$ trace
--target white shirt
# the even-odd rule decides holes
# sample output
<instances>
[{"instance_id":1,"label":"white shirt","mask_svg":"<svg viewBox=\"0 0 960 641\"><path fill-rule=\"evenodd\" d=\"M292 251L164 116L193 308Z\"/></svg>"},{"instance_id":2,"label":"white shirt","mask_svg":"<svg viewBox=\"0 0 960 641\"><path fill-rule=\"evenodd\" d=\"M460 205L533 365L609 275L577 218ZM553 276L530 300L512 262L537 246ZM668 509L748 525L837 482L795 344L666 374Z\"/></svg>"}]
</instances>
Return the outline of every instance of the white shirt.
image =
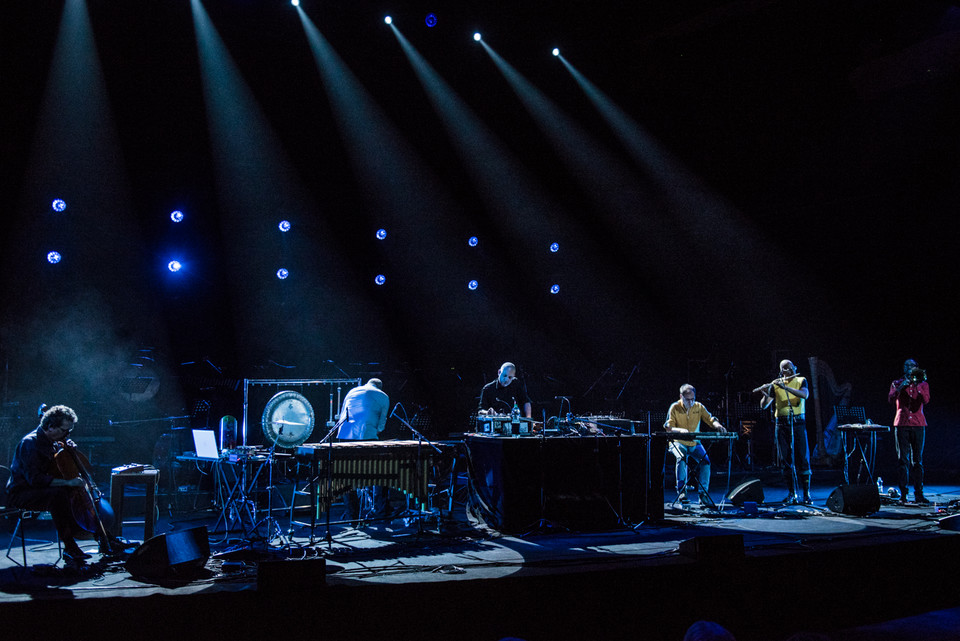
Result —
<instances>
[{"instance_id":1,"label":"white shirt","mask_svg":"<svg viewBox=\"0 0 960 641\"><path fill-rule=\"evenodd\" d=\"M389 411L389 398L386 393L372 385L367 384L351 389L344 398L340 419L341 423L337 437L344 440L375 440L384 429Z\"/></svg>"}]
</instances>

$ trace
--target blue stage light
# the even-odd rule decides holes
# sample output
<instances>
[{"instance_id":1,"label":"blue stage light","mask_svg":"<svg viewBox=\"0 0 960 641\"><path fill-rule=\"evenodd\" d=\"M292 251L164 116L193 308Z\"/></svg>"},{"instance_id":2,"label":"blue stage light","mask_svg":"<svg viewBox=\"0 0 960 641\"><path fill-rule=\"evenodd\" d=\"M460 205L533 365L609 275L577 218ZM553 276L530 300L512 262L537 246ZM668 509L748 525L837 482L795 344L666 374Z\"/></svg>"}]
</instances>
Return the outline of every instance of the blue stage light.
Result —
<instances>
[{"instance_id":1,"label":"blue stage light","mask_svg":"<svg viewBox=\"0 0 960 641\"><path fill-rule=\"evenodd\" d=\"M285 279L289 276L289 272L288 270L284 268L280 268L276 273L277 278L281 280Z\"/></svg>"},{"instance_id":2,"label":"blue stage light","mask_svg":"<svg viewBox=\"0 0 960 641\"><path fill-rule=\"evenodd\" d=\"M291 228L291 224L288 220L283 220L279 223L278 227L281 232L288 232Z\"/></svg>"},{"instance_id":3,"label":"blue stage light","mask_svg":"<svg viewBox=\"0 0 960 641\"><path fill-rule=\"evenodd\" d=\"M384 285L385 281L386 280L384 275L380 274L376 276L374 280L376 285L380 286Z\"/></svg>"},{"instance_id":4,"label":"blue stage light","mask_svg":"<svg viewBox=\"0 0 960 641\"><path fill-rule=\"evenodd\" d=\"M560 290L559 284L555 284L551 286L550 291L551 294L558 294Z\"/></svg>"},{"instance_id":5,"label":"blue stage light","mask_svg":"<svg viewBox=\"0 0 960 641\"><path fill-rule=\"evenodd\" d=\"M560 52L558 48L554 48L552 51L552 55L556 57L560 56Z\"/></svg>"},{"instance_id":6,"label":"blue stage light","mask_svg":"<svg viewBox=\"0 0 960 641\"><path fill-rule=\"evenodd\" d=\"M386 230L381 228L381 229L377 230L376 234L376 238L380 240L384 240L387 236L387 232Z\"/></svg>"},{"instance_id":7,"label":"blue stage light","mask_svg":"<svg viewBox=\"0 0 960 641\"><path fill-rule=\"evenodd\" d=\"M479 237L473 236L468 239L468 245L471 247L476 247L478 244L478 238Z\"/></svg>"},{"instance_id":8,"label":"blue stage light","mask_svg":"<svg viewBox=\"0 0 960 641\"><path fill-rule=\"evenodd\" d=\"M61 254L56 251L50 251L46 256L47 261L52 264L56 264L60 262L62 258Z\"/></svg>"},{"instance_id":9,"label":"blue stage light","mask_svg":"<svg viewBox=\"0 0 960 641\"><path fill-rule=\"evenodd\" d=\"M385 24L389 25L392 24L392 17L388 15L389 16L385 16L384 20Z\"/></svg>"},{"instance_id":10,"label":"blue stage light","mask_svg":"<svg viewBox=\"0 0 960 641\"><path fill-rule=\"evenodd\" d=\"M468 289L472 290L476 290L478 288L479 284L477 280L470 280L468 284Z\"/></svg>"},{"instance_id":11,"label":"blue stage light","mask_svg":"<svg viewBox=\"0 0 960 641\"><path fill-rule=\"evenodd\" d=\"M184 215L182 211L178 210L174 210L170 215L171 220L175 223L179 223L184 219Z\"/></svg>"},{"instance_id":12,"label":"blue stage light","mask_svg":"<svg viewBox=\"0 0 960 641\"><path fill-rule=\"evenodd\" d=\"M66 208L66 202L61 199L55 199L52 203L52 209L57 212L63 212Z\"/></svg>"},{"instance_id":13,"label":"blue stage light","mask_svg":"<svg viewBox=\"0 0 960 641\"><path fill-rule=\"evenodd\" d=\"M298 7L300 4L300 0L291 0L291 5L295 7Z\"/></svg>"},{"instance_id":14,"label":"blue stage light","mask_svg":"<svg viewBox=\"0 0 960 641\"><path fill-rule=\"evenodd\" d=\"M474 40L479 42L480 41L482 37L480 33L478 32L476 32L473 36L473 38Z\"/></svg>"},{"instance_id":15,"label":"blue stage light","mask_svg":"<svg viewBox=\"0 0 960 641\"><path fill-rule=\"evenodd\" d=\"M555 242L550 245L550 252L555 253L559 251L559 243Z\"/></svg>"},{"instance_id":16,"label":"blue stage light","mask_svg":"<svg viewBox=\"0 0 960 641\"><path fill-rule=\"evenodd\" d=\"M437 18L435 14L430 13L425 16L425 25L432 28L432 27L436 26L437 22Z\"/></svg>"},{"instance_id":17,"label":"blue stage light","mask_svg":"<svg viewBox=\"0 0 960 641\"><path fill-rule=\"evenodd\" d=\"M168 263L167 267L170 272L175 273L182 269L182 265L178 260L173 260Z\"/></svg>"}]
</instances>

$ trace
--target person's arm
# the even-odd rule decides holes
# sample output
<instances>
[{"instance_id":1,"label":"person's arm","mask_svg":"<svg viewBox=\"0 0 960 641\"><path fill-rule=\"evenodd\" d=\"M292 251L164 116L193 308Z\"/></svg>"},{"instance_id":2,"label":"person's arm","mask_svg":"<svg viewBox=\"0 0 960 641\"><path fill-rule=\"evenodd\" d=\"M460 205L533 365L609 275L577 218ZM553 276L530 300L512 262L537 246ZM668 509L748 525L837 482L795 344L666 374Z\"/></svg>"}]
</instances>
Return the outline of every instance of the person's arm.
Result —
<instances>
[{"instance_id":1,"label":"person's arm","mask_svg":"<svg viewBox=\"0 0 960 641\"><path fill-rule=\"evenodd\" d=\"M389 397L384 393L383 400L383 404L380 412L380 416L377 428L377 434L381 433L385 430L386 422L388 418L389 414Z\"/></svg>"},{"instance_id":2,"label":"person's arm","mask_svg":"<svg viewBox=\"0 0 960 641\"><path fill-rule=\"evenodd\" d=\"M50 467L51 461L41 456L38 450L36 441L31 439L24 439L18 450L17 455L23 475L30 488L41 488L53 486L56 479L51 473Z\"/></svg>"},{"instance_id":3,"label":"person's arm","mask_svg":"<svg viewBox=\"0 0 960 641\"><path fill-rule=\"evenodd\" d=\"M492 398L490 398L491 394L489 387L485 385L482 389L480 397L479 405L478 410L484 412L492 411Z\"/></svg>"},{"instance_id":4,"label":"person's arm","mask_svg":"<svg viewBox=\"0 0 960 641\"><path fill-rule=\"evenodd\" d=\"M685 428L681 427L679 419L680 414L679 405L675 403L672 404L668 410L668 418L664 425L666 431L690 431Z\"/></svg>"},{"instance_id":5,"label":"person's arm","mask_svg":"<svg viewBox=\"0 0 960 641\"><path fill-rule=\"evenodd\" d=\"M898 381L893 381L890 386L888 394L888 403L895 403L898 395L899 395L900 388L898 385Z\"/></svg>"},{"instance_id":6,"label":"person's arm","mask_svg":"<svg viewBox=\"0 0 960 641\"><path fill-rule=\"evenodd\" d=\"M760 401L760 405L761 409L765 410L769 408L774 401L773 397L770 393L771 389L771 385L764 385L760 391L763 396Z\"/></svg>"},{"instance_id":7,"label":"person's arm","mask_svg":"<svg viewBox=\"0 0 960 641\"><path fill-rule=\"evenodd\" d=\"M800 388L794 388L790 387L784 383L776 383L777 387L785 390L788 395L794 395L804 399L808 398L809 394L806 378L804 379Z\"/></svg>"},{"instance_id":8,"label":"person's arm","mask_svg":"<svg viewBox=\"0 0 960 641\"><path fill-rule=\"evenodd\" d=\"M708 423L716 430L724 434L727 431L719 421L701 404L701 410Z\"/></svg>"},{"instance_id":9,"label":"person's arm","mask_svg":"<svg viewBox=\"0 0 960 641\"><path fill-rule=\"evenodd\" d=\"M930 397L929 384L926 380L917 384L917 391L921 398L924 404L930 403Z\"/></svg>"}]
</instances>

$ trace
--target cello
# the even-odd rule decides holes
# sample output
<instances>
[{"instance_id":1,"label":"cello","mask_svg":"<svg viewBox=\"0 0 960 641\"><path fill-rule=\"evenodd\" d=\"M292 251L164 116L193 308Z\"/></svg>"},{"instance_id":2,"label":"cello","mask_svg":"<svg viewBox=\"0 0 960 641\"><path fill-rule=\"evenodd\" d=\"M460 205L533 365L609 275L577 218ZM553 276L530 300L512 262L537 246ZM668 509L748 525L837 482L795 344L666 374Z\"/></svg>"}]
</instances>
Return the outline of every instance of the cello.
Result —
<instances>
[{"instance_id":1,"label":"cello","mask_svg":"<svg viewBox=\"0 0 960 641\"><path fill-rule=\"evenodd\" d=\"M113 509L97 487L89 470L90 464L86 456L79 452L73 442L66 439L58 442L59 448L53 457L60 477L66 480L78 479L82 480L82 487L78 487L70 496L70 505L73 516L80 528L94 534L100 545L102 554L110 555L119 552L113 545L109 530L115 519Z\"/></svg>"}]
</instances>

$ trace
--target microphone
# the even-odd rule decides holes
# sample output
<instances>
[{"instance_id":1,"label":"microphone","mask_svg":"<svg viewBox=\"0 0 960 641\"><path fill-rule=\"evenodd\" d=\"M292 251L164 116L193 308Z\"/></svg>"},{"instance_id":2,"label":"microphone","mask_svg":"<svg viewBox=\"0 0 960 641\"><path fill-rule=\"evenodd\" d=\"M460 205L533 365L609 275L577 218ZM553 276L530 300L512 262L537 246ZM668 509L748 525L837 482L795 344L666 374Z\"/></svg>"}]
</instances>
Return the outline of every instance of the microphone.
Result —
<instances>
[{"instance_id":1,"label":"microphone","mask_svg":"<svg viewBox=\"0 0 960 641\"><path fill-rule=\"evenodd\" d=\"M397 407L401 406L400 405L399 401L398 403L396 403L393 409L388 417L388 419L393 417L396 412Z\"/></svg>"}]
</instances>

